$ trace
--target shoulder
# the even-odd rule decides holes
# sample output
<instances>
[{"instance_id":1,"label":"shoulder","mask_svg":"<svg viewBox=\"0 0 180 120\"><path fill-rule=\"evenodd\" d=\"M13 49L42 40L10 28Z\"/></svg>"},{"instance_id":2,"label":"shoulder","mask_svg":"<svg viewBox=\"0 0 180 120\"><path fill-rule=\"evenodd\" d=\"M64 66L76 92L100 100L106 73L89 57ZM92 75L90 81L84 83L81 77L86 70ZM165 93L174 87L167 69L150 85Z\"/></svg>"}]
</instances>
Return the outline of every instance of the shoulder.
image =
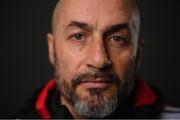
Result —
<instances>
[{"instance_id":1,"label":"shoulder","mask_svg":"<svg viewBox=\"0 0 180 120\"><path fill-rule=\"evenodd\" d=\"M40 91L40 89L39 89L37 90L36 90L31 98L27 101L25 106L22 106L24 107L19 110L21 111L17 111L19 112L13 117L20 119L25 118L27 119L28 118L38 118L38 115L35 108L35 103L38 95Z\"/></svg>"},{"instance_id":2,"label":"shoulder","mask_svg":"<svg viewBox=\"0 0 180 120\"><path fill-rule=\"evenodd\" d=\"M49 81L45 83L42 87L39 88L41 89L36 90L33 96L27 103L25 107L21 110L20 111L16 116L18 116L15 118L49 118L50 115L49 108L50 101L52 101L51 99L55 98L53 97L56 93L57 92L56 88L56 84L55 80L49 80Z\"/></svg>"}]
</instances>

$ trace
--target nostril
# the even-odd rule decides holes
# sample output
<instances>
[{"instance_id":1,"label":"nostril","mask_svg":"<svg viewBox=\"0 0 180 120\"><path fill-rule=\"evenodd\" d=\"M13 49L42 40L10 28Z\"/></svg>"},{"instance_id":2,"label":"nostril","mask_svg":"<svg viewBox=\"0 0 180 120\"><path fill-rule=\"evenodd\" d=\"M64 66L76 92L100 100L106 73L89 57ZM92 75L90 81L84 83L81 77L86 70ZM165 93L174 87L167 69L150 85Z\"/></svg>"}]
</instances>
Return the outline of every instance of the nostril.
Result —
<instances>
[{"instance_id":1,"label":"nostril","mask_svg":"<svg viewBox=\"0 0 180 120\"><path fill-rule=\"evenodd\" d=\"M87 64L87 67L94 68L96 68L92 65L90 64Z\"/></svg>"},{"instance_id":2,"label":"nostril","mask_svg":"<svg viewBox=\"0 0 180 120\"><path fill-rule=\"evenodd\" d=\"M112 66L112 62L109 60L107 60L103 63L105 64L98 65L100 66L93 64L87 64L87 67L90 68L94 68L100 70L105 71L109 70Z\"/></svg>"}]
</instances>

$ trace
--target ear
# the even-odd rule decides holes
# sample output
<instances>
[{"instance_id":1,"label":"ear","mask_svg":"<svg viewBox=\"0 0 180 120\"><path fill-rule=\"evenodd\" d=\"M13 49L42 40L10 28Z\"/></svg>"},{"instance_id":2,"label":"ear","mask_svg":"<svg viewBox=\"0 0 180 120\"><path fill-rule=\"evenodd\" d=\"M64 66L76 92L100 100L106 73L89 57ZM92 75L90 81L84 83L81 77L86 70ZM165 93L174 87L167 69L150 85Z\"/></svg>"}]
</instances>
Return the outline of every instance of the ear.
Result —
<instances>
[{"instance_id":1,"label":"ear","mask_svg":"<svg viewBox=\"0 0 180 120\"><path fill-rule=\"evenodd\" d=\"M142 50L144 46L144 39L140 39L138 42L138 49L137 53L138 51L137 56L137 68L138 70L142 62Z\"/></svg>"},{"instance_id":2,"label":"ear","mask_svg":"<svg viewBox=\"0 0 180 120\"><path fill-rule=\"evenodd\" d=\"M49 55L49 59L50 63L54 66L55 62L55 43L53 42L55 42L53 34L49 33L48 32L47 37L48 49Z\"/></svg>"}]
</instances>

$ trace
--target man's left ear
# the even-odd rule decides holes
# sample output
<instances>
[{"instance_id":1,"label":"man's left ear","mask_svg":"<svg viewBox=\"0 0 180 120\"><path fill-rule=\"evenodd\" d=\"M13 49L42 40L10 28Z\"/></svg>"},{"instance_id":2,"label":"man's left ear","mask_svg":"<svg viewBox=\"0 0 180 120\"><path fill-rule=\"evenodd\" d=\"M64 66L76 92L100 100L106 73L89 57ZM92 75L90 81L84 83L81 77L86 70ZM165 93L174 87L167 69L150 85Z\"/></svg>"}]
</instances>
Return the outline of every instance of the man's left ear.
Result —
<instances>
[{"instance_id":1,"label":"man's left ear","mask_svg":"<svg viewBox=\"0 0 180 120\"><path fill-rule=\"evenodd\" d=\"M144 46L144 39L139 39L138 44L137 58L137 64L136 62L137 67L136 67L138 70L142 62L142 50Z\"/></svg>"}]
</instances>

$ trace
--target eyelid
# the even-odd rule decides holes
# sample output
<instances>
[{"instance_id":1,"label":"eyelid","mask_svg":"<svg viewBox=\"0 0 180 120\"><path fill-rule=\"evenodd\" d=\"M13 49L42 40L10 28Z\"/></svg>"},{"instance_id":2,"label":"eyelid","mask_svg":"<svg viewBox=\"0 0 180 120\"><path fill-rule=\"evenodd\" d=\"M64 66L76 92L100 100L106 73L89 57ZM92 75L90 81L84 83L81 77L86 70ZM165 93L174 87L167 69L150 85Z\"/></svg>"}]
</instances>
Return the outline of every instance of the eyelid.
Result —
<instances>
[{"instance_id":1,"label":"eyelid","mask_svg":"<svg viewBox=\"0 0 180 120\"><path fill-rule=\"evenodd\" d=\"M113 38L113 37L117 36L122 38L121 35L115 34L113 34L107 37L108 40Z\"/></svg>"},{"instance_id":2,"label":"eyelid","mask_svg":"<svg viewBox=\"0 0 180 120\"><path fill-rule=\"evenodd\" d=\"M80 43L85 43L86 42L88 38L88 34L85 32L75 32L71 34L68 38L68 40ZM78 35L79 34L81 38L80 39L76 39L76 35Z\"/></svg>"},{"instance_id":3,"label":"eyelid","mask_svg":"<svg viewBox=\"0 0 180 120\"><path fill-rule=\"evenodd\" d=\"M108 35L110 36L106 38L109 39L110 39L115 36L118 36L123 39L127 42L129 42L131 38L129 34L126 35L121 33L115 33L110 35Z\"/></svg>"},{"instance_id":4,"label":"eyelid","mask_svg":"<svg viewBox=\"0 0 180 120\"><path fill-rule=\"evenodd\" d=\"M70 34L69 38L71 38L78 34L82 35L86 37L88 35L86 33L82 32L77 32Z\"/></svg>"}]
</instances>

